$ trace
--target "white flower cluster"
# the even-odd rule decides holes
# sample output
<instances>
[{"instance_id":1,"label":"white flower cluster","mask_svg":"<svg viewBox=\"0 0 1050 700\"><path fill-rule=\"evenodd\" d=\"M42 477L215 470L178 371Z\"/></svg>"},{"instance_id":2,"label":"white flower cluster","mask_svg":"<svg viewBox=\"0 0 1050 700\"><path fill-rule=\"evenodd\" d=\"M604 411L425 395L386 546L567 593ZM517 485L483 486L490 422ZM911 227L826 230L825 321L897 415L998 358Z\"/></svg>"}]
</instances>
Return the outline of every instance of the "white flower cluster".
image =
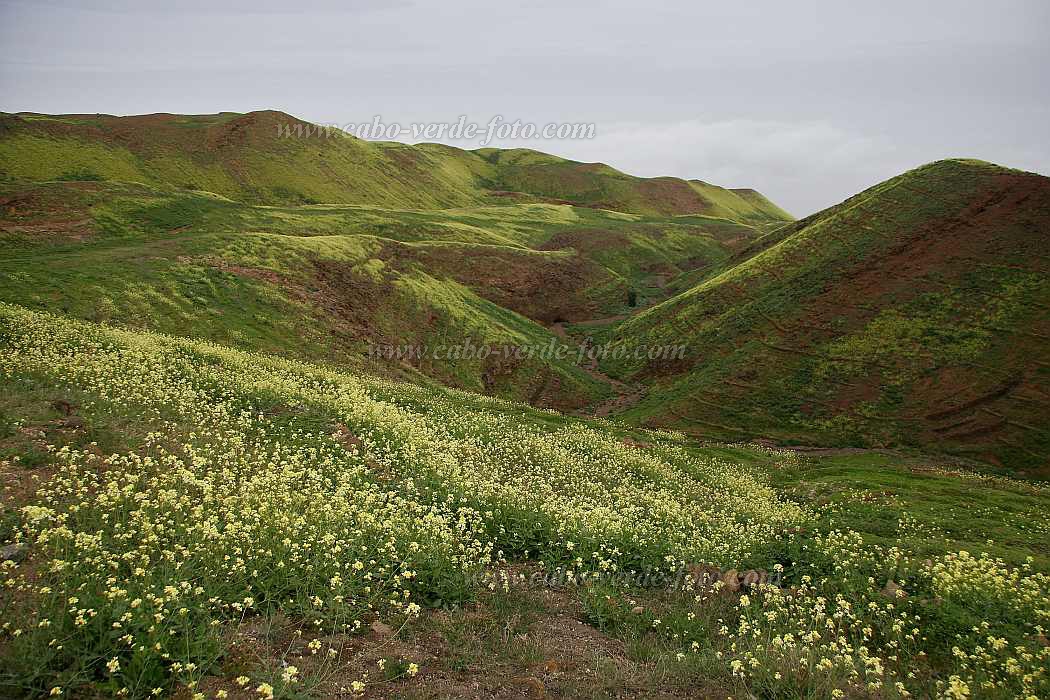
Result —
<instances>
[{"instance_id":1,"label":"white flower cluster","mask_svg":"<svg viewBox=\"0 0 1050 700\"><path fill-rule=\"evenodd\" d=\"M25 536L47 556L45 581L31 582L10 574L8 584L63 602L46 613L54 626L51 644L67 654L111 643L114 666L95 670L135 696L153 688L158 676L195 684L203 651L195 645L203 629L259 611L281 610L310 617L352 633L378 617L419 613L419 601L456 599L491 563L510 556L535 558L581 579L604 572L658 567L671 572L687 561L710 561L730 565L747 558L808 517L797 506L781 500L755 473L731 463L696 458L683 448L657 445L643 450L581 423L544 422L528 407L343 374L311 365L233 351L212 344L120 331L0 305L0 328L6 348L0 359L0 375L34 378L92 396L93 408L124 416L148 433L134 449L111 455L62 448L56 456L61 469L24 514Z\"/></svg>"}]
</instances>

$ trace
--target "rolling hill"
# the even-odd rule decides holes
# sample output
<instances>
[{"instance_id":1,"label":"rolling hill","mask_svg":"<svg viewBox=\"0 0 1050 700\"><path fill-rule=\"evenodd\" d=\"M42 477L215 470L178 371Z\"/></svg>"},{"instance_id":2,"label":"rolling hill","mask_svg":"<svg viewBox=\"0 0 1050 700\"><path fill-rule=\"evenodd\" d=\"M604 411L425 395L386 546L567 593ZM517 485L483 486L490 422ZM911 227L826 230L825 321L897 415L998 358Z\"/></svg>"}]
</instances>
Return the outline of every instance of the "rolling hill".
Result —
<instances>
[{"instance_id":1,"label":"rolling hill","mask_svg":"<svg viewBox=\"0 0 1050 700\"><path fill-rule=\"evenodd\" d=\"M576 162L526 149L468 151L444 145L365 141L334 130L319 132L311 125L279 111L261 111L244 114L188 115L158 114L137 116L0 114L0 172L11 178L35 180L113 180L207 191L252 204L362 204L395 208L432 209L512 202L551 202L655 216L701 214L752 223L787 221L791 217L753 190L735 191L700 182L668 177L648 179L629 176L603 164Z\"/></svg>"},{"instance_id":2,"label":"rolling hill","mask_svg":"<svg viewBox=\"0 0 1050 700\"><path fill-rule=\"evenodd\" d=\"M1050 487L1028 477L1047 474L1050 179L975 161L941 161L904 174L798 222L756 193L671 178L645 180L539 153L275 137L285 114L139 117L4 115L0 126L0 696L258 699L353 697L967 698L1046 697L1050 692ZM462 343L497 347L642 348L686 344L686 356L652 360L602 353L597 358L376 356L368 348Z\"/></svg>"},{"instance_id":3,"label":"rolling hill","mask_svg":"<svg viewBox=\"0 0 1050 700\"><path fill-rule=\"evenodd\" d=\"M814 444L874 447L908 445L952 452L1003 465L1050 474L1050 259L1046 253L1050 228L1050 179L977 161L949 160L928 164L870 188L836 206L758 238L720 269L692 288L625 321L612 335L614 344L689 343L684 361L622 363L609 369L619 376L652 383L649 395L626 414L630 419L738 439L760 437Z\"/></svg>"},{"instance_id":4,"label":"rolling hill","mask_svg":"<svg viewBox=\"0 0 1050 700\"><path fill-rule=\"evenodd\" d=\"M757 438L814 445L880 447L913 446L1044 473L1050 448L1045 409L1050 396L1047 379L1046 178L973 161L947 160L917 168L798 222L753 190L729 190L696 180L633 178L604 165L579 163L525 149L465 151L441 145L370 142L344 136L282 138L280 127L305 124L281 112L200 116L4 115L0 123L0 232L7 253L0 261L0 299L91 320L180 334L426 383L433 382L565 410L584 411L726 439ZM507 356L505 349L604 342L620 347L687 345L685 359L578 361ZM395 349L429 348L465 339L497 349L485 360L440 360ZM396 348L378 359L369 347Z\"/></svg>"},{"instance_id":5,"label":"rolling hill","mask_svg":"<svg viewBox=\"0 0 1050 700\"><path fill-rule=\"evenodd\" d=\"M558 336L561 324L622 314L665 297L666 280L716 266L789 217L760 197L668 178L653 182L531 151L467 151L441 146L367 142L349 137L281 138L277 127L301 122L277 112L195 117L160 115L141 117L6 115L0 128L0 293L3 299L39 309L56 309L75 317L209 339L247 349L273 352L425 382L429 381L565 409L578 409L610 396L610 383L565 360L508 356L513 348L572 343ZM419 356L414 349L464 341L494 347L493 358L452 361ZM643 195L663 187L679 193L662 204ZM390 358L369 352L377 346L392 348Z\"/></svg>"}]
</instances>

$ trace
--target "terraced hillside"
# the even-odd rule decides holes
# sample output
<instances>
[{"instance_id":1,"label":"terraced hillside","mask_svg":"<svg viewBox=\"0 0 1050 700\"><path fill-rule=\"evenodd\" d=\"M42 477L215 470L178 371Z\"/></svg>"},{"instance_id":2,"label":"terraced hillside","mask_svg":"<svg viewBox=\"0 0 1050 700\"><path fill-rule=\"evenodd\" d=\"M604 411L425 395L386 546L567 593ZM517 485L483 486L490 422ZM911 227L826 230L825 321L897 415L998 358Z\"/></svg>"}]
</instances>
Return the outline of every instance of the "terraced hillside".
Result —
<instances>
[{"instance_id":1,"label":"terraced hillside","mask_svg":"<svg viewBox=\"0 0 1050 700\"><path fill-rule=\"evenodd\" d=\"M0 172L9 177L32 180L113 180L207 191L252 204L343 203L397 208L430 209L512 202L554 202L656 216L701 214L749 222L786 221L791 217L753 190L735 191L700 182L667 177L651 179L632 177L603 164L580 163L525 149L468 151L443 145L364 141L333 130L319 132L314 126L281 112L263 111L244 114L190 115L157 114L144 116L0 114Z\"/></svg>"},{"instance_id":2,"label":"terraced hillside","mask_svg":"<svg viewBox=\"0 0 1050 700\"><path fill-rule=\"evenodd\" d=\"M613 337L618 344L650 344L688 338L689 357L673 364L643 361L610 366L619 376L651 382L650 393L626 416L653 425L675 426L734 439L750 436L828 445L877 446L912 445L952 452L1019 469L1050 472L1050 178L975 161L947 160L924 166L880 184L836 206L761 237L722 269L687 291L624 322Z\"/></svg>"}]
</instances>

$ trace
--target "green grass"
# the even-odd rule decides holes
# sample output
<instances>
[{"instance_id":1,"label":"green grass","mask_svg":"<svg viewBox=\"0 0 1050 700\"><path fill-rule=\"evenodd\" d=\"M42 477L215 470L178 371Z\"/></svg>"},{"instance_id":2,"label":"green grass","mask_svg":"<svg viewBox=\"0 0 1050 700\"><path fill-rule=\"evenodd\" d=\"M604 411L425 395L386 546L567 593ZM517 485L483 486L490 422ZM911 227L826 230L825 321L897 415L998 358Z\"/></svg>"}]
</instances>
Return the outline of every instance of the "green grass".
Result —
<instances>
[{"instance_id":1,"label":"green grass","mask_svg":"<svg viewBox=\"0 0 1050 700\"><path fill-rule=\"evenodd\" d=\"M542 326L557 318L626 312L629 288L657 296L661 290L648 287L653 268L674 272L694 259L721 260L728 257L725 229L730 226L737 237L756 233L746 226L704 219L686 223L562 205L524 204L430 211L342 205L265 207L245 204L207 193L120 183L20 183L8 184L1 192L17 206L4 213L0 233L9 254L0 260L0 299L85 319L213 340L234 346L359 368L368 366L367 343L446 345L469 339L476 344L540 348L562 342ZM554 404L597 402L611 390L569 362L531 361L491 373L491 363L432 360L405 365L394 361L370 369L523 400L550 391Z\"/></svg>"},{"instance_id":2,"label":"green grass","mask_svg":"<svg viewBox=\"0 0 1050 700\"><path fill-rule=\"evenodd\" d=\"M823 528L848 528L863 534L869 543L887 546L898 543L920 556L935 556L954 550L985 552L1018 566L1031 556L1037 569L1050 573L1050 532L1042 515L1050 508L1050 492L1046 487L946 465L929 458L869 453L843 456L827 456L809 460L794 468L770 471L775 485L786 494L822 511ZM907 524L903 531L899 526L902 521Z\"/></svg>"},{"instance_id":3,"label":"green grass","mask_svg":"<svg viewBox=\"0 0 1050 700\"><path fill-rule=\"evenodd\" d=\"M653 391L625 416L632 421L680 427L729 439L753 437L834 446L914 446L1044 474L1050 449L1050 426L1042 409L1048 380L1044 312L1050 304L1050 287L1043 257L1031 254L1031 229L1044 211L1039 204L1050 199L1050 179L973 161L940 161L893 178L819 214L769 233L728 263L711 270L686 291L631 318L609 334L614 343L628 346L689 343L689 361L673 366L630 360L607 363L606 371L622 378L653 377Z\"/></svg>"},{"instance_id":4,"label":"green grass","mask_svg":"<svg viewBox=\"0 0 1050 700\"><path fill-rule=\"evenodd\" d=\"M915 696L1038 697L1050 691L1045 630L1050 623L1050 495L1045 484L1011 477L1044 466L1047 427L1037 408L1047 374L1041 320L1050 293L1028 234L1047 189L1039 178L972 161L945 161L907 173L798 223L755 192L669 178L645 179L524 149L467 151L436 145L274 139L282 114L129 119L2 115L0 149L0 466L4 482L0 543L28 542L28 561L5 564L0 593L0 692L16 696L186 693L320 698L361 688L378 695L434 697L463 682L479 693L522 692L600 697L654 695L810 698ZM699 443L687 436L530 408L524 400L573 408L610 398L612 386L569 360L379 362L366 358L367 341L547 346L555 323L598 342L691 343L692 365L605 362L602 370L649 386L622 418L734 440L759 435L784 442L902 448L800 455L750 444ZM733 591L692 582L681 574L699 564L768 573L776 583ZM925 455L920 448L1002 463L997 470ZM561 582L552 589L522 582L533 572ZM973 441L954 437L959 425L979 428Z\"/></svg>"},{"instance_id":5,"label":"green grass","mask_svg":"<svg viewBox=\"0 0 1050 700\"><path fill-rule=\"evenodd\" d=\"M839 691L897 698L896 682L913 693L962 681L977 698L1042 692L1046 687L1037 629L1050 612L1046 487L1003 477L931 469L928 458L884 453L801 457L753 445L698 445L679 434L638 430L604 421L584 421L474 394L402 384L178 338L121 331L4 306L2 312L0 447L21 455L38 442L55 446L31 469L43 491L24 489L4 515L5 538L27 540L43 578L26 579L12 566L0 602L10 623L0 631L1 687L20 695L39 695L56 686L74 692L145 696L154 689L237 687L236 675L285 697L325 696L355 680L376 691L425 697L444 676L504 687L512 670L522 687L577 688L596 697L669 688L679 691L824 699ZM682 566L700 562L775 573L782 587L751 588L746 596L714 591L614 584L608 571L657 573L677 582ZM519 583L534 571L566 583L548 593ZM812 617L829 600L841 611L842 627L827 632L826 617ZM890 606L882 587L889 578L908 592ZM813 639L803 657L773 639ZM988 637L1005 640L1005 652L982 657ZM848 673L847 661L866 668L860 679ZM377 620L393 633L369 634ZM434 611L406 608L409 599ZM1005 674L1012 663L1025 674Z\"/></svg>"},{"instance_id":6,"label":"green grass","mask_svg":"<svg viewBox=\"0 0 1050 700\"><path fill-rule=\"evenodd\" d=\"M740 193L715 186L672 178L647 179L628 176L607 166L596 167L522 149L503 152L492 149L469 151L437 144L410 145L388 142L369 142L346 136L319 136L303 122L280 112L266 111L246 114L146 116L138 117L27 115L1 115L0 171L5 177L40 181L88 177L209 191L249 203L292 205L323 203L362 204L395 208L438 209L506 202L500 192L512 191L521 202L556 200L592 207L659 216L693 213L725 216L741 222L787 221L792 218L756 192ZM280 137L281 128L297 126L314 135L300 138Z\"/></svg>"}]
</instances>

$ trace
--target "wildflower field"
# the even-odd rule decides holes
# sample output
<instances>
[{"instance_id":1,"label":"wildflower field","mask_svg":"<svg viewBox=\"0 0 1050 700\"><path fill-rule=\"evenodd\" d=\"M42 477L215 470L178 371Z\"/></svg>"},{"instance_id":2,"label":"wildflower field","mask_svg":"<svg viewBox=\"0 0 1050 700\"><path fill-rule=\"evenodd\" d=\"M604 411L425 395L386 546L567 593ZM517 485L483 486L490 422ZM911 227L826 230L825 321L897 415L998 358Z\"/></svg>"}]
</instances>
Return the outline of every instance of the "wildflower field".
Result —
<instances>
[{"instance_id":1,"label":"wildflower field","mask_svg":"<svg viewBox=\"0 0 1050 700\"><path fill-rule=\"evenodd\" d=\"M427 681L490 668L498 674L542 674L554 690L561 674L578 694L689 697L701 686L709 696L799 698L870 697L1050 697L1050 528L1045 517L1050 497L1045 485L934 468L899 472L928 490L928 500L890 484L846 486L811 460L766 448L699 445L678 434L640 430L603 420L584 421L479 395L401 384L201 342L110 328L4 305L0 307L0 433L5 484L1 538L12 554L1 564L0 695L88 697L441 697L443 690ZM617 652L634 677L604 673L598 657L578 663L588 674L570 675L566 663L536 657L529 626L546 613L534 572L558 581L559 600ZM456 623L468 610L489 612L501 621L496 642L462 667L453 665ZM240 642L245 628L270 630L250 655ZM443 633L443 652L423 642Z\"/></svg>"}]
</instances>

